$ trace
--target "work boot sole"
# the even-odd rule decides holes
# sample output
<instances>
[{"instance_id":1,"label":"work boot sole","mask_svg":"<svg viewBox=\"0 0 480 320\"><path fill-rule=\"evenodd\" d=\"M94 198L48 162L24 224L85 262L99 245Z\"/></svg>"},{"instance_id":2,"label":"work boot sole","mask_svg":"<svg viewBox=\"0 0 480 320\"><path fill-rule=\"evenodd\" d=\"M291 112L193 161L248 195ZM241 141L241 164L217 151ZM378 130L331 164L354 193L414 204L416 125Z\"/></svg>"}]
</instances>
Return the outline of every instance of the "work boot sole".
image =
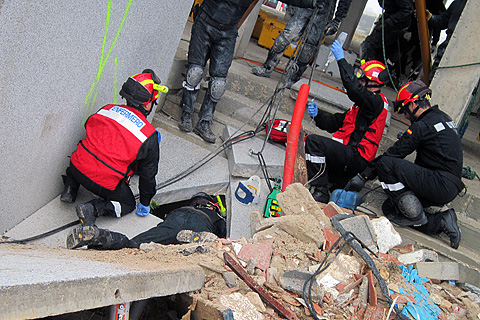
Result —
<instances>
[{"instance_id":1,"label":"work boot sole","mask_svg":"<svg viewBox=\"0 0 480 320\"><path fill-rule=\"evenodd\" d=\"M66 245L68 249L75 249L89 244L89 243L95 236L95 227L91 226L85 226L83 227L78 227L73 229L68 235L66 241Z\"/></svg>"},{"instance_id":2,"label":"work boot sole","mask_svg":"<svg viewBox=\"0 0 480 320\"><path fill-rule=\"evenodd\" d=\"M194 133L195 133L200 136L203 140L209 143L215 143L216 139L216 137L209 137L203 134L199 129L195 128L194 130L193 128Z\"/></svg>"},{"instance_id":3,"label":"work boot sole","mask_svg":"<svg viewBox=\"0 0 480 320\"><path fill-rule=\"evenodd\" d=\"M79 219L82 226L93 226L95 221L95 217L89 217L85 214L83 205L77 205L75 209L76 209L76 212L77 216Z\"/></svg>"},{"instance_id":4,"label":"work boot sole","mask_svg":"<svg viewBox=\"0 0 480 320\"><path fill-rule=\"evenodd\" d=\"M179 242L186 243L200 243L209 242L213 241L218 238L215 234L208 232L204 231L200 232L196 232L191 230L182 230L177 234L176 238Z\"/></svg>"}]
</instances>

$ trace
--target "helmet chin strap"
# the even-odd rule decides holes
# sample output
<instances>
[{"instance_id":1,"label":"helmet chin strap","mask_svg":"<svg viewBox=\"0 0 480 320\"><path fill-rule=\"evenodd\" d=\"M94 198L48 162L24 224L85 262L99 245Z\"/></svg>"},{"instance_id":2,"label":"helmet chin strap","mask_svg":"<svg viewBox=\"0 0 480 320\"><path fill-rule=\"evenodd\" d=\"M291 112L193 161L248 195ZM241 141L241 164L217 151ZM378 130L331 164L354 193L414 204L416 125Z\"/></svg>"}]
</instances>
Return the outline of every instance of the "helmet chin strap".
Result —
<instances>
[{"instance_id":1,"label":"helmet chin strap","mask_svg":"<svg viewBox=\"0 0 480 320\"><path fill-rule=\"evenodd\" d=\"M409 107L408 109L408 105L402 107L403 111L409 115L411 121L413 122L417 120L417 117L415 115L417 111L418 111L420 107L417 104L417 107L412 111L410 111ZM411 101L410 103L412 103Z\"/></svg>"}]
</instances>

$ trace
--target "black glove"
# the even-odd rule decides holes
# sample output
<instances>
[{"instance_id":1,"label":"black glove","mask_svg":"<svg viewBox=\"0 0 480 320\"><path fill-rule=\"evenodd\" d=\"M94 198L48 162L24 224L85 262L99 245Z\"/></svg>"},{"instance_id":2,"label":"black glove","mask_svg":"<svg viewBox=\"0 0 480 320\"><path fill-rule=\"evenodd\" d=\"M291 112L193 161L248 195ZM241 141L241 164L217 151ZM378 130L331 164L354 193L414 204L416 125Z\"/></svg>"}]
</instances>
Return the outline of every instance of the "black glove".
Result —
<instances>
[{"instance_id":1,"label":"black glove","mask_svg":"<svg viewBox=\"0 0 480 320\"><path fill-rule=\"evenodd\" d=\"M359 172L357 175L350 180L347 184L344 189L347 191L352 191L359 192L364 186L367 180L367 179L363 177Z\"/></svg>"},{"instance_id":2,"label":"black glove","mask_svg":"<svg viewBox=\"0 0 480 320\"><path fill-rule=\"evenodd\" d=\"M341 21L339 19L335 18L327 23L325 30L325 35L327 36L335 34L337 31Z\"/></svg>"}]
</instances>

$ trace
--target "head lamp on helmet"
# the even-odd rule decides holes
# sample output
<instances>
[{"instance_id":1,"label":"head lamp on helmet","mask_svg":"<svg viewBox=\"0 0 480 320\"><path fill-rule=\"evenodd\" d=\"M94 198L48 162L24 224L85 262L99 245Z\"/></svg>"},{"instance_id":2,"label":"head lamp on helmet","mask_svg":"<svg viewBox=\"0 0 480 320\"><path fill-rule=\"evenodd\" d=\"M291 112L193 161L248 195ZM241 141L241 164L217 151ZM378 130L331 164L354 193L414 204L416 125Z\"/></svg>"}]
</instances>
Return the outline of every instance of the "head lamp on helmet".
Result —
<instances>
[{"instance_id":1,"label":"head lamp on helmet","mask_svg":"<svg viewBox=\"0 0 480 320\"><path fill-rule=\"evenodd\" d=\"M121 96L127 100L127 104L129 104L135 107L138 107L142 105L146 105L152 102L155 104L157 99L161 92L168 93L168 89L166 86L160 85L160 79L156 75L154 71L150 69L145 69L142 73L129 77L126 82L122 86L122 88L119 93Z\"/></svg>"},{"instance_id":2,"label":"head lamp on helmet","mask_svg":"<svg viewBox=\"0 0 480 320\"><path fill-rule=\"evenodd\" d=\"M375 60L371 60L366 62L362 61L361 67L356 70L356 77L360 79L365 78L371 81L376 82L380 85L376 87L381 87L385 83L387 78L385 72L385 66L382 62Z\"/></svg>"},{"instance_id":3,"label":"head lamp on helmet","mask_svg":"<svg viewBox=\"0 0 480 320\"><path fill-rule=\"evenodd\" d=\"M430 96L432 92L430 88L428 88L424 82L420 80L416 80L407 83L402 86L397 93L395 105L395 111L401 114L405 111L408 104L417 100L425 98L425 99L430 100ZM412 113L415 114L415 112Z\"/></svg>"}]
</instances>

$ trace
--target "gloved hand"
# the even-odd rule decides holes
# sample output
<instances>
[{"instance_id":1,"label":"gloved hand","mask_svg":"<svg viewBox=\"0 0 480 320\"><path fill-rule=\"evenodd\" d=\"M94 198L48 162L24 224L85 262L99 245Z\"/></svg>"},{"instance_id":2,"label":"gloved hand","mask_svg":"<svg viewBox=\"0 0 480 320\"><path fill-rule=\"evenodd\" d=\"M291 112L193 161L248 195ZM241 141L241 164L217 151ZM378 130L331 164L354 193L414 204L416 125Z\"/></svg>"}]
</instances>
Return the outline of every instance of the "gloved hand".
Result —
<instances>
[{"instance_id":1,"label":"gloved hand","mask_svg":"<svg viewBox=\"0 0 480 320\"><path fill-rule=\"evenodd\" d=\"M331 48L331 50L337 61L343 58L344 58L344 51L342 46L338 40L336 40L332 43Z\"/></svg>"},{"instance_id":2,"label":"gloved hand","mask_svg":"<svg viewBox=\"0 0 480 320\"><path fill-rule=\"evenodd\" d=\"M352 191L359 192L364 186L367 180L359 173L357 175L350 180L347 184L344 189L347 191Z\"/></svg>"},{"instance_id":3,"label":"gloved hand","mask_svg":"<svg viewBox=\"0 0 480 320\"><path fill-rule=\"evenodd\" d=\"M157 129L158 143L160 146L161 138L161 134Z\"/></svg>"},{"instance_id":4,"label":"gloved hand","mask_svg":"<svg viewBox=\"0 0 480 320\"><path fill-rule=\"evenodd\" d=\"M336 33L340 24L340 20L336 18L327 23L325 30L325 35L327 36L332 35Z\"/></svg>"},{"instance_id":5,"label":"gloved hand","mask_svg":"<svg viewBox=\"0 0 480 320\"><path fill-rule=\"evenodd\" d=\"M313 117L317 116L318 112L318 108L316 102L309 102L307 106L307 111L310 116Z\"/></svg>"},{"instance_id":6,"label":"gloved hand","mask_svg":"<svg viewBox=\"0 0 480 320\"><path fill-rule=\"evenodd\" d=\"M140 202L139 201L137 208L136 214L140 216L146 216L150 214L150 206L145 206Z\"/></svg>"}]
</instances>

